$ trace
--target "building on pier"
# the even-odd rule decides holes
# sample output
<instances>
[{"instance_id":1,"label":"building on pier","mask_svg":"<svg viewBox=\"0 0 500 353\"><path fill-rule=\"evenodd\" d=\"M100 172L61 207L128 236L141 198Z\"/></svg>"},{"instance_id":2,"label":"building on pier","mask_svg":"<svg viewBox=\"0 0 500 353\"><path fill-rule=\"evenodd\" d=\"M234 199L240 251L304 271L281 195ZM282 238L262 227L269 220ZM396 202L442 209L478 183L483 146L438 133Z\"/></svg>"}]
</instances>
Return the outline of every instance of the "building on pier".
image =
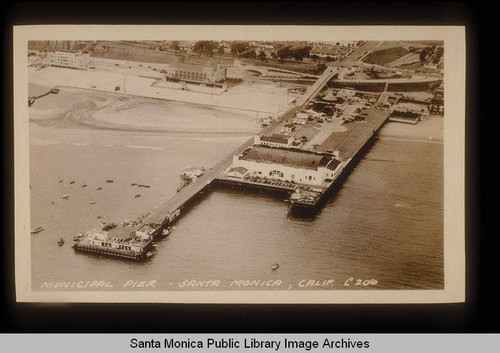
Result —
<instances>
[{"instance_id":1,"label":"building on pier","mask_svg":"<svg viewBox=\"0 0 500 353\"><path fill-rule=\"evenodd\" d=\"M254 146L244 151L242 154L233 156L233 160L232 169L239 168L243 168L247 170L249 175L264 178L310 185L323 186L331 182L341 170L341 161L330 155L321 154L309 152L264 146Z\"/></svg>"},{"instance_id":2,"label":"building on pier","mask_svg":"<svg viewBox=\"0 0 500 353\"><path fill-rule=\"evenodd\" d=\"M260 145L274 147L284 147L286 148L291 147L294 139L293 136L286 135L282 134L274 134L270 135L254 135L254 145Z\"/></svg>"}]
</instances>

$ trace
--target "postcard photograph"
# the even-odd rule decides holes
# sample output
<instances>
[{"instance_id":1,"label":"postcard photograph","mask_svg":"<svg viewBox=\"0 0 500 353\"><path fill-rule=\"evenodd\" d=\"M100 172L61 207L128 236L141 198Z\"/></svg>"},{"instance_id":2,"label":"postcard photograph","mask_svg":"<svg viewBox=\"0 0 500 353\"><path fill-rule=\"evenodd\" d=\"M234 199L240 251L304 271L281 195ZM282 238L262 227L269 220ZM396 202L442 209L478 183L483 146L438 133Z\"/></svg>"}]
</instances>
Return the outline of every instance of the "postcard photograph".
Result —
<instances>
[{"instance_id":1,"label":"postcard photograph","mask_svg":"<svg viewBox=\"0 0 500 353\"><path fill-rule=\"evenodd\" d=\"M15 92L16 206L16 288L18 301L93 302L312 303L455 302L465 299L464 206L465 39L463 27L432 27L130 26L28 26L15 28L14 45Z\"/></svg>"}]
</instances>

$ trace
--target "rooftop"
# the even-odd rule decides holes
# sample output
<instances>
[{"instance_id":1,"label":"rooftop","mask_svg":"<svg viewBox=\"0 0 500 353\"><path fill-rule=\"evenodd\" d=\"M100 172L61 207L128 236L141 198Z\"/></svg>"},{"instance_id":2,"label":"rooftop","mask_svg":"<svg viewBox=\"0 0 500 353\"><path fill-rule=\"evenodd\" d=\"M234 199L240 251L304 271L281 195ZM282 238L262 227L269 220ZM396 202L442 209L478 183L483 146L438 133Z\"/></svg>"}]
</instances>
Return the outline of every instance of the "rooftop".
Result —
<instances>
[{"instance_id":1,"label":"rooftop","mask_svg":"<svg viewBox=\"0 0 500 353\"><path fill-rule=\"evenodd\" d=\"M240 158L242 160L252 161L271 164L277 164L299 168L315 170L322 166L327 166L332 160L336 161L335 168L340 162L329 156L317 154L309 152L275 148L263 146L253 146L253 147L245 151Z\"/></svg>"},{"instance_id":2,"label":"rooftop","mask_svg":"<svg viewBox=\"0 0 500 353\"><path fill-rule=\"evenodd\" d=\"M260 138L261 141L271 142L278 143L282 143L287 144L288 142L289 137L285 135L277 134L274 134L270 135L262 135Z\"/></svg>"}]
</instances>

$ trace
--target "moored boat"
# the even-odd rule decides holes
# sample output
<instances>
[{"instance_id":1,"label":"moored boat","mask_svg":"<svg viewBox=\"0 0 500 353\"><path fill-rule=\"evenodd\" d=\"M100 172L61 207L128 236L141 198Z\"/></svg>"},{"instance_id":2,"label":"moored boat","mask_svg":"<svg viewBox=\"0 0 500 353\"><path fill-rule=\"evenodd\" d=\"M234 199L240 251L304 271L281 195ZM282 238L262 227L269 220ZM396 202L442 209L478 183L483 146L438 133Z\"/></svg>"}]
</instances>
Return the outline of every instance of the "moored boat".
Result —
<instances>
[{"instance_id":1,"label":"moored boat","mask_svg":"<svg viewBox=\"0 0 500 353\"><path fill-rule=\"evenodd\" d=\"M173 228L170 226L168 226L168 227L162 230L162 236L167 236L172 232Z\"/></svg>"},{"instance_id":2,"label":"moored boat","mask_svg":"<svg viewBox=\"0 0 500 353\"><path fill-rule=\"evenodd\" d=\"M31 230L31 233L34 234L38 233L44 230L45 229L41 226L39 226Z\"/></svg>"}]
</instances>

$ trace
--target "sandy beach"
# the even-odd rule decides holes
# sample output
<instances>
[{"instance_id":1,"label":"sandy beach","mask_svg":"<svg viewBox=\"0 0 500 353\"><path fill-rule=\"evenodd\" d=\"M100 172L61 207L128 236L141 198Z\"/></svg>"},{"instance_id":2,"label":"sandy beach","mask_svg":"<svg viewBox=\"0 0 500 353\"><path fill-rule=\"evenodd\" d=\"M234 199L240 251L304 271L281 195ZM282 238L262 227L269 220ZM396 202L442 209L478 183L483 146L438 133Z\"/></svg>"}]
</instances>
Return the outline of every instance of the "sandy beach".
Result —
<instances>
[{"instance_id":1,"label":"sandy beach","mask_svg":"<svg viewBox=\"0 0 500 353\"><path fill-rule=\"evenodd\" d=\"M139 75L134 71L129 72L102 70L79 70L51 67L46 67L39 70L29 67L29 83L38 85L50 87L70 87L84 89L93 92L106 92L122 94L129 96L134 96L205 105L213 107L227 108L251 111L269 115L278 111L287 105L295 96L288 94L286 87L279 87L274 83L255 82L247 83L241 83L229 89L223 93L212 94L212 90L207 88L204 92L200 92L200 86L193 86L192 91L186 90L182 90L180 85L175 89L166 84L162 85L163 76L154 70L151 75Z\"/></svg>"}]
</instances>

